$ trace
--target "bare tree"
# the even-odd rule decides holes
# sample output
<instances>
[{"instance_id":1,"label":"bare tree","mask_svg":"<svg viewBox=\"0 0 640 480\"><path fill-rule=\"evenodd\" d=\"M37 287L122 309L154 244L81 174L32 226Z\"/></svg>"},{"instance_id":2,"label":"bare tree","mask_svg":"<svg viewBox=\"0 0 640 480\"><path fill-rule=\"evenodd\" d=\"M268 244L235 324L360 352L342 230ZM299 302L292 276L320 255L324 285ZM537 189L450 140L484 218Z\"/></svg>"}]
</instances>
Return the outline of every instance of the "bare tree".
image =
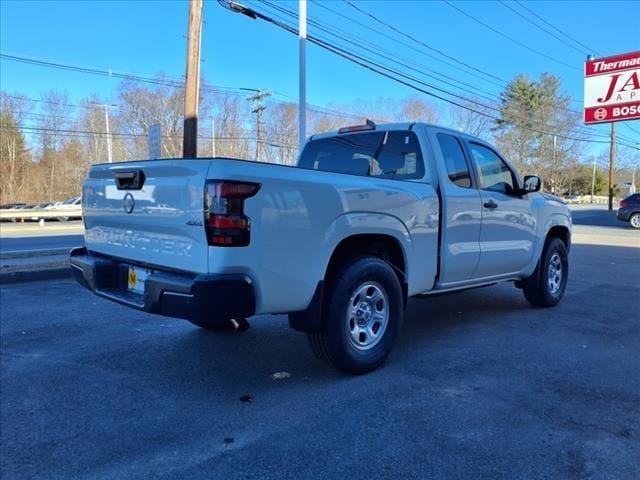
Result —
<instances>
[{"instance_id":1,"label":"bare tree","mask_svg":"<svg viewBox=\"0 0 640 480\"><path fill-rule=\"evenodd\" d=\"M29 153L26 148L26 142L24 136L20 131L20 121L30 108L25 96L10 96L3 93L0 97L0 203L6 203L25 198L27 184L29 177L28 173L31 162Z\"/></svg>"},{"instance_id":2,"label":"bare tree","mask_svg":"<svg viewBox=\"0 0 640 480\"><path fill-rule=\"evenodd\" d=\"M450 110L451 127L459 131L488 140L490 140L492 135L492 129L494 125L493 121L490 117L482 114L492 114L494 112L487 108L470 101L462 101L461 104L469 108L465 108L453 105Z\"/></svg>"},{"instance_id":3,"label":"bare tree","mask_svg":"<svg viewBox=\"0 0 640 480\"><path fill-rule=\"evenodd\" d=\"M40 131L41 165L48 173L47 194L50 201L61 198L62 193L58 187L57 168L59 163L65 160L60 154L65 143L69 138L72 114L75 110L70 101L68 93L53 89L41 95L42 105L42 114L38 122Z\"/></svg>"},{"instance_id":4,"label":"bare tree","mask_svg":"<svg viewBox=\"0 0 640 480\"><path fill-rule=\"evenodd\" d=\"M297 143L298 125L297 119L298 111L298 106L293 103L285 103L275 104L271 103L266 111L266 134L267 144L265 149L267 162L291 165L295 162L298 149Z\"/></svg>"}]
</instances>

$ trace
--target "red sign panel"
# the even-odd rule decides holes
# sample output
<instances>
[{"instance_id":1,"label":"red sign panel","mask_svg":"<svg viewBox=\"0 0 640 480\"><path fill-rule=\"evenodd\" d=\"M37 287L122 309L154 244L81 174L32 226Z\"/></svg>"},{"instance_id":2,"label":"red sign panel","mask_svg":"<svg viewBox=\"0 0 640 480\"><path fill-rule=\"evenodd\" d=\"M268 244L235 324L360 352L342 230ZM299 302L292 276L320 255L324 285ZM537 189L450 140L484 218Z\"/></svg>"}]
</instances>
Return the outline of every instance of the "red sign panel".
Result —
<instances>
[{"instance_id":1,"label":"red sign panel","mask_svg":"<svg viewBox=\"0 0 640 480\"><path fill-rule=\"evenodd\" d=\"M636 119L640 119L640 50L632 53L590 60L585 63L584 120L586 124L602 123Z\"/></svg>"}]
</instances>

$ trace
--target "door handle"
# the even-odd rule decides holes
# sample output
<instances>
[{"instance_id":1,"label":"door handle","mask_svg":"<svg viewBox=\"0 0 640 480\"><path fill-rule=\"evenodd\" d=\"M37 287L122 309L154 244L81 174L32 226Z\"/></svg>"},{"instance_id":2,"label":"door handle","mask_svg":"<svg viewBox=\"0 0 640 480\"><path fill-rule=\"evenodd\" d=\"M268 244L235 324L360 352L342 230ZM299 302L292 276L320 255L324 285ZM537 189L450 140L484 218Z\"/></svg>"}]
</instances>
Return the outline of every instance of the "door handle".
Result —
<instances>
[{"instance_id":1,"label":"door handle","mask_svg":"<svg viewBox=\"0 0 640 480\"><path fill-rule=\"evenodd\" d=\"M498 206L499 205L492 200L488 200L490 201L484 203L484 207L491 210L496 209Z\"/></svg>"}]
</instances>

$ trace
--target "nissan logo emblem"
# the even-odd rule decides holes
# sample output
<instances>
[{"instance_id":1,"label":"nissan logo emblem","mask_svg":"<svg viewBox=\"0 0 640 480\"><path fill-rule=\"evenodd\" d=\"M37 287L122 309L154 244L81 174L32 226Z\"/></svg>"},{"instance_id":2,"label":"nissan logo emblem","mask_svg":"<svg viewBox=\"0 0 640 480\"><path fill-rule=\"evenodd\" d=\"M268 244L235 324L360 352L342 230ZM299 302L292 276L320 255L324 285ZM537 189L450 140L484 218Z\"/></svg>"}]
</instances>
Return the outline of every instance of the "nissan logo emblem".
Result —
<instances>
[{"instance_id":1,"label":"nissan logo emblem","mask_svg":"<svg viewBox=\"0 0 640 480\"><path fill-rule=\"evenodd\" d=\"M122 203L125 213L130 214L134 209L135 205L135 201L133 196L131 193L127 193L124 197Z\"/></svg>"}]
</instances>

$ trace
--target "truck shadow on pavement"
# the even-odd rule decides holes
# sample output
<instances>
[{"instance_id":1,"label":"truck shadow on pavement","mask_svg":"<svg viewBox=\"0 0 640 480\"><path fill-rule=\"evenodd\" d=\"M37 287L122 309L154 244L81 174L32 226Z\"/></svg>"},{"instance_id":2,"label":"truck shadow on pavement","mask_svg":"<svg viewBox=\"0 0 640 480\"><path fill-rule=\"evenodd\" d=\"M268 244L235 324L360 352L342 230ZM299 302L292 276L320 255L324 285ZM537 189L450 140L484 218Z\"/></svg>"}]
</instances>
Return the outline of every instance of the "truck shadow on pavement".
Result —
<instances>
[{"instance_id":1,"label":"truck shadow on pavement","mask_svg":"<svg viewBox=\"0 0 640 480\"><path fill-rule=\"evenodd\" d=\"M617 294L618 282L627 281L633 291L629 298L640 298L638 284L640 269L633 270L633 265L640 266L640 249L586 245L575 245L572 249L572 269L567 293L561 304L554 308L542 309L530 307L519 289L508 283L448 295L418 299L410 299L401 331L393 352L383 369L366 377L374 377L385 370L396 369L422 370L423 374L435 374L441 363L451 360L449 352L482 356L499 354L509 363L509 349L519 344L526 349L528 342L548 341L550 336L571 338L571 334L615 335L604 326L618 326L622 336L631 330L615 318L628 318L629 303L610 304ZM131 352L136 358L122 358L122 368L146 377L146 381L158 382L172 389L178 384L192 393L205 396L222 391L234 391L239 397L245 389L256 395L278 383L271 375L286 372L280 384L306 382L313 384L353 378L336 372L316 359L311 352L304 334L291 330L284 315L255 317L250 320L252 327L246 332L208 332L186 324L174 324L173 331L164 333L155 348ZM145 315L144 322L155 330L151 324L164 324L181 321ZM110 355L107 361L112 365L119 360ZM426 358L435 362L430 364L423 363Z\"/></svg>"},{"instance_id":2,"label":"truck shadow on pavement","mask_svg":"<svg viewBox=\"0 0 640 480\"><path fill-rule=\"evenodd\" d=\"M262 316L251 319L252 329L243 333L211 333L181 321L137 312L96 297L69 280L1 286L2 346L3 442L9 444L2 468L6 477L24 478L85 477L126 477L135 468L159 468L147 458L161 459L174 467L194 452L205 453L190 464L216 471L235 450L239 462L264 449L274 448L293 436L296 455L321 434L317 449L339 446L344 453L364 436L371 442L402 445L430 445L428 450L410 451L409 461L425 462L432 451L438 457L461 452L479 462L498 451L511 478L528 465L532 445L536 457L547 459L550 451L559 452L553 459L553 479L566 471L587 468L633 471L640 424L637 417L640 331L636 313L640 307L640 248L576 245L571 250L571 273L566 297L559 306L549 309L531 309L520 291L509 283L440 297L410 300L398 341L386 365L367 376L351 377L328 368L313 357L303 334L290 330L285 316ZM375 427L352 414L354 404L373 414ZM384 458L397 459L399 449L383 450Z\"/></svg>"}]
</instances>

